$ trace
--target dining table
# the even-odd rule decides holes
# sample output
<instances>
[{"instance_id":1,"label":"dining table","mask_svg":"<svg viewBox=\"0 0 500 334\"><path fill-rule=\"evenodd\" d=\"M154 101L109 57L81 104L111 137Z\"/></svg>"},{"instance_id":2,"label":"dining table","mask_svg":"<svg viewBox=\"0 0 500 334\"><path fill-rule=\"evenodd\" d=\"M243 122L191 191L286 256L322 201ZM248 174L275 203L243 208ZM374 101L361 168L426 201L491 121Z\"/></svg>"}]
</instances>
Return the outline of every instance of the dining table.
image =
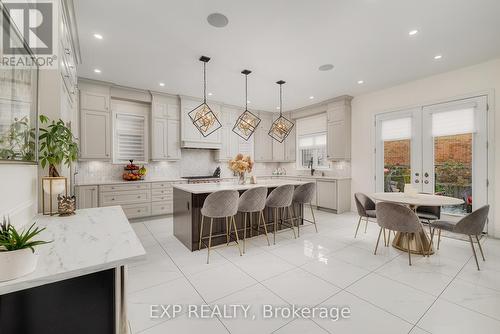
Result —
<instances>
[{"instance_id":1,"label":"dining table","mask_svg":"<svg viewBox=\"0 0 500 334\"><path fill-rule=\"evenodd\" d=\"M465 202L461 199L455 198L447 196L430 194L424 194L420 193L414 194L409 194L402 192L380 192L369 195L377 202L390 202L405 205L416 212L418 207L425 206L447 206L460 205ZM430 239L425 232L423 228L419 233L412 236L409 245L411 253L425 255L432 255L434 252L430 244ZM392 246L400 250L407 252L408 250L407 242L403 239L403 233L397 232L392 242Z\"/></svg>"}]
</instances>

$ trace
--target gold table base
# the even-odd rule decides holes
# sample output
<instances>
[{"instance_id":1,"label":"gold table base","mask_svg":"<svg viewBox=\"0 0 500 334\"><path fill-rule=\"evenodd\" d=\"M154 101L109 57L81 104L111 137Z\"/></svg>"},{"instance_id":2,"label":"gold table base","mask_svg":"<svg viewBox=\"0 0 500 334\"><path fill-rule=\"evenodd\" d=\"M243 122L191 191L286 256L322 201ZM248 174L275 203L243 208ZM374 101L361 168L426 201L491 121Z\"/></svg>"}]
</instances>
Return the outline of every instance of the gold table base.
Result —
<instances>
[{"instance_id":1,"label":"gold table base","mask_svg":"<svg viewBox=\"0 0 500 334\"><path fill-rule=\"evenodd\" d=\"M417 234L412 234L410 238L410 252L414 254L427 255L429 248L430 241L426 233L423 230ZM397 232L392 244L393 247L402 251L408 252L407 241L405 234L400 232ZM435 254L431 247L429 255Z\"/></svg>"}]
</instances>

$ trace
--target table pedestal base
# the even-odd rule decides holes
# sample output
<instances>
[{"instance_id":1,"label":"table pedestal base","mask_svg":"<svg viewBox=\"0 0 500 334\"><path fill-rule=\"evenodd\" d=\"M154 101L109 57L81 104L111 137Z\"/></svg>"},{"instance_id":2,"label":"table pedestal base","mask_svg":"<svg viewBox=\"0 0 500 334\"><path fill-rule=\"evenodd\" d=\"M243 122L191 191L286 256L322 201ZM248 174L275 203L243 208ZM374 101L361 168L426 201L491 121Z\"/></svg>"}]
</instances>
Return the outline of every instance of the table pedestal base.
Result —
<instances>
[{"instance_id":1,"label":"table pedestal base","mask_svg":"<svg viewBox=\"0 0 500 334\"><path fill-rule=\"evenodd\" d=\"M426 255L429 248L430 241L425 232L423 230L416 234L411 235L410 240L410 252L414 254ZM408 252L407 244L407 240L405 234L400 232L397 232L392 244L394 248L407 252ZM431 247L429 254L432 255L434 252Z\"/></svg>"}]
</instances>

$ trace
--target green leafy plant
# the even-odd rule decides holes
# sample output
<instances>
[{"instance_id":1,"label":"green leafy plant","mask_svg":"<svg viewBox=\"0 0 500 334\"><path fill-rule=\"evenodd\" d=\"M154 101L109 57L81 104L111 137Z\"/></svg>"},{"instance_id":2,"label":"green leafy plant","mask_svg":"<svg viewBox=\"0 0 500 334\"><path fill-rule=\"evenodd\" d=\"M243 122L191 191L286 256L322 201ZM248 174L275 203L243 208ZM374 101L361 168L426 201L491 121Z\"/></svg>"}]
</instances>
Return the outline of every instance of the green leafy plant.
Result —
<instances>
[{"instance_id":1,"label":"green leafy plant","mask_svg":"<svg viewBox=\"0 0 500 334\"><path fill-rule=\"evenodd\" d=\"M3 222L0 226L0 252L8 251L12 251L29 248L34 252L34 247L52 242L50 241L33 240L33 238L41 233L46 228L35 227L35 222L26 230L21 231L23 232L18 232L15 227L8 222L4 216Z\"/></svg>"},{"instance_id":2,"label":"green leafy plant","mask_svg":"<svg viewBox=\"0 0 500 334\"><path fill-rule=\"evenodd\" d=\"M49 176L58 178L59 174L56 167L63 163L69 167L71 162L77 160L78 154L78 146L70 128L61 120L50 122L48 116L40 115L40 123L43 125L48 124L46 127L40 128L39 142L40 162L43 169L47 164L49 167Z\"/></svg>"},{"instance_id":3,"label":"green leafy plant","mask_svg":"<svg viewBox=\"0 0 500 334\"><path fill-rule=\"evenodd\" d=\"M31 128L28 115L19 119L15 118L14 121L0 138L0 159L14 160L31 161L35 160L35 129Z\"/></svg>"}]
</instances>

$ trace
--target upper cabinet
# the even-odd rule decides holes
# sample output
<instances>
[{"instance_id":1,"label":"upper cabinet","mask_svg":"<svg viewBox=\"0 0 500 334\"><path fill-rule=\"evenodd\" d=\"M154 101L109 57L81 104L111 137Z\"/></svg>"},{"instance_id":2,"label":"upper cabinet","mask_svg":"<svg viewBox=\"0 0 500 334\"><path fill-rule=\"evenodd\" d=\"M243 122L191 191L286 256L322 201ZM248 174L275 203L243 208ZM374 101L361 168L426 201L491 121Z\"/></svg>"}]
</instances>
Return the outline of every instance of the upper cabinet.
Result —
<instances>
[{"instance_id":1,"label":"upper cabinet","mask_svg":"<svg viewBox=\"0 0 500 334\"><path fill-rule=\"evenodd\" d=\"M201 134L192 122L188 114L191 111L200 105L203 101L197 99L181 96L181 115L180 119L181 127L181 148L197 148L216 149L220 149L222 145L221 139L222 137L222 127L205 137ZM210 102L206 102L209 106L221 123L221 108L220 104Z\"/></svg>"},{"instance_id":2,"label":"upper cabinet","mask_svg":"<svg viewBox=\"0 0 500 334\"><path fill-rule=\"evenodd\" d=\"M79 82L80 94L80 159L107 160L111 160L111 123L110 100L110 86L88 82Z\"/></svg>"},{"instance_id":3,"label":"upper cabinet","mask_svg":"<svg viewBox=\"0 0 500 334\"><path fill-rule=\"evenodd\" d=\"M234 158L239 153L239 145L240 137L232 131L232 129L235 123L237 118L242 111L235 108L230 107L226 106L221 106L221 116L220 121L223 127L218 131L221 131L221 147L216 153L216 160L220 162L228 161Z\"/></svg>"},{"instance_id":4,"label":"upper cabinet","mask_svg":"<svg viewBox=\"0 0 500 334\"><path fill-rule=\"evenodd\" d=\"M254 148L255 162L273 162L273 140L268 134L270 128L273 120L273 113L265 112L259 112L258 116L262 119L254 134L255 138L254 141L255 145Z\"/></svg>"},{"instance_id":5,"label":"upper cabinet","mask_svg":"<svg viewBox=\"0 0 500 334\"><path fill-rule=\"evenodd\" d=\"M151 138L151 143L152 147L151 152L152 156L151 159L156 161L167 160L178 160L181 158L180 137L180 111L179 102L177 97L156 93L151 93L152 97L152 115Z\"/></svg>"},{"instance_id":6,"label":"upper cabinet","mask_svg":"<svg viewBox=\"0 0 500 334\"><path fill-rule=\"evenodd\" d=\"M333 161L350 160L351 156L351 103L352 97L346 96L328 104L327 109L327 159Z\"/></svg>"}]
</instances>

